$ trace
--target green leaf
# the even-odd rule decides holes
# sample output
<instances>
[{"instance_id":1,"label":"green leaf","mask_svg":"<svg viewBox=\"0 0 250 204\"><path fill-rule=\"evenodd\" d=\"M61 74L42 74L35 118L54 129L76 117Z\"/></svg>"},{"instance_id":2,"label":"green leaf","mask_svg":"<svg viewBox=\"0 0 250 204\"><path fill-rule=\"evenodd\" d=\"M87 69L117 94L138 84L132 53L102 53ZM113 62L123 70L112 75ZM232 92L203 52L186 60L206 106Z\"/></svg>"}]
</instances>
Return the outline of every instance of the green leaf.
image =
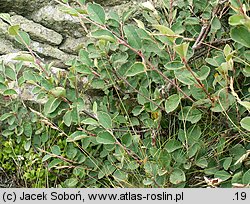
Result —
<instances>
[{"instance_id":1,"label":"green leaf","mask_svg":"<svg viewBox=\"0 0 250 204\"><path fill-rule=\"evenodd\" d=\"M91 36L98 39L105 40L112 42L115 42L116 40L115 36L109 31L107 30L96 30L98 31L91 32Z\"/></svg>"},{"instance_id":2,"label":"green leaf","mask_svg":"<svg viewBox=\"0 0 250 204\"><path fill-rule=\"evenodd\" d=\"M169 113L175 110L178 106L181 100L180 96L178 94L174 94L170 96L169 96L167 100L165 102L165 108L167 113Z\"/></svg>"},{"instance_id":3,"label":"green leaf","mask_svg":"<svg viewBox=\"0 0 250 204\"><path fill-rule=\"evenodd\" d=\"M81 123L88 125L92 125L97 126L98 124L98 123L95 119L91 118L88 118L81 121Z\"/></svg>"},{"instance_id":4,"label":"green leaf","mask_svg":"<svg viewBox=\"0 0 250 204\"><path fill-rule=\"evenodd\" d=\"M223 168L226 170L228 170L232 162L233 158L232 157L229 157L225 158L225 159L223 163Z\"/></svg>"},{"instance_id":5,"label":"green leaf","mask_svg":"<svg viewBox=\"0 0 250 204\"><path fill-rule=\"evenodd\" d=\"M186 26L187 25L199 25L200 23L200 22L199 18L195 17L187 17L184 22Z\"/></svg>"},{"instance_id":6,"label":"green leaf","mask_svg":"<svg viewBox=\"0 0 250 204\"><path fill-rule=\"evenodd\" d=\"M93 79L91 85L92 88L95 89L99 89L103 90L105 87L105 82L101 79Z\"/></svg>"},{"instance_id":7,"label":"green leaf","mask_svg":"<svg viewBox=\"0 0 250 204\"><path fill-rule=\"evenodd\" d=\"M169 28L165 26L161 25L153 25L153 27L160 31L161 34L166 35L168 39L172 42L174 42L177 37L175 33Z\"/></svg>"},{"instance_id":8,"label":"green leaf","mask_svg":"<svg viewBox=\"0 0 250 204\"><path fill-rule=\"evenodd\" d=\"M96 138L96 141L100 144L115 144L116 140L115 140L114 136L113 136L108 132L102 132L98 133L98 134Z\"/></svg>"},{"instance_id":9,"label":"green leaf","mask_svg":"<svg viewBox=\"0 0 250 204\"><path fill-rule=\"evenodd\" d=\"M9 96L17 94L17 92L13 89L8 89L4 91L3 94L5 96Z\"/></svg>"},{"instance_id":10,"label":"green leaf","mask_svg":"<svg viewBox=\"0 0 250 204\"><path fill-rule=\"evenodd\" d=\"M77 131L73 133L67 138L66 142L67 141L68 142L72 142L80 140L84 138L90 137L84 132L82 131Z\"/></svg>"},{"instance_id":11,"label":"green leaf","mask_svg":"<svg viewBox=\"0 0 250 204\"><path fill-rule=\"evenodd\" d=\"M52 89L51 92L54 97L66 97L66 92L65 88L61 87L56 87Z\"/></svg>"},{"instance_id":12,"label":"green leaf","mask_svg":"<svg viewBox=\"0 0 250 204\"><path fill-rule=\"evenodd\" d=\"M244 24L245 19L244 15L240 14L236 14L234 15L229 17L229 24L233 26L241 25Z\"/></svg>"},{"instance_id":13,"label":"green leaf","mask_svg":"<svg viewBox=\"0 0 250 204\"><path fill-rule=\"evenodd\" d=\"M224 181L230 178L231 176L229 173L224 170L220 170L222 171L217 171L214 175L215 178L218 178L222 180L223 181Z\"/></svg>"},{"instance_id":14,"label":"green leaf","mask_svg":"<svg viewBox=\"0 0 250 204\"><path fill-rule=\"evenodd\" d=\"M20 54L13 58L13 60L23 61L30 62L34 62L34 57L33 56L29 54L23 54L25 53L21 54Z\"/></svg>"},{"instance_id":15,"label":"green leaf","mask_svg":"<svg viewBox=\"0 0 250 204\"><path fill-rule=\"evenodd\" d=\"M178 141L174 139L171 139L166 143L165 148L169 154L170 153L171 153L178 149L182 148L182 146L181 142Z\"/></svg>"},{"instance_id":16,"label":"green leaf","mask_svg":"<svg viewBox=\"0 0 250 204\"><path fill-rule=\"evenodd\" d=\"M72 178L68 179L64 182L67 188L72 188L76 187L76 186L78 183L78 179L76 178Z\"/></svg>"},{"instance_id":17,"label":"green leaf","mask_svg":"<svg viewBox=\"0 0 250 204\"><path fill-rule=\"evenodd\" d=\"M78 13L76 9L67 7L66 6L59 9L61 10L61 11L65 13L73 16L78 17Z\"/></svg>"},{"instance_id":18,"label":"green leaf","mask_svg":"<svg viewBox=\"0 0 250 204\"><path fill-rule=\"evenodd\" d=\"M128 177L128 174L120 170L116 170L113 175L114 179L118 180L119 181L126 181Z\"/></svg>"},{"instance_id":19,"label":"green leaf","mask_svg":"<svg viewBox=\"0 0 250 204\"><path fill-rule=\"evenodd\" d=\"M76 148L75 148L73 143L68 143L65 149L66 156L70 159L74 159L76 156L78 152Z\"/></svg>"},{"instance_id":20,"label":"green leaf","mask_svg":"<svg viewBox=\"0 0 250 204\"><path fill-rule=\"evenodd\" d=\"M65 125L69 127L71 125L72 121L71 111L70 110L66 112L63 117L63 121Z\"/></svg>"},{"instance_id":21,"label":"green leaf","mask_svg":"<svg viewBox=\"0 0 250 204\"><path fill-rule=\"evenodd\" d=\"M231 49L230 45L226 44L223 50L223 52L226 57L232 52L232 47Z\"/></svg>"},{"instance_id":22,"label":"green leaf","mask_svg":"<svg viewBox=\"0 0 250 204\"><path fill-rule=\"evenodd\" d=\"M190 147L189 148L187 154L188 158L191 158L195 156L195 155L198 151L200 149L200 145L197 143L194 144Z\"/></svg>"},{"instance_id":23,"label":"green leaf","mask_svg":"<svg viewBox=\"0 0 250 204\"><path fill-rule=\"evenodd\" d=\"M73 174L78 177L82 178L86 175L85 168L83 167L75 167L73 171Z\"/></svg>"},{"instance_id":24,"label":"green leaf","mask_svg":"<svg viewBox=\"0 0 250 204\"><path fill-rule=\"evenodd\" d=\"M53 156L49 155L45 155L42 159L42 162L44 162L51 158Z\"/></svg>"},{"instance_id":25,"label":"green leaf","mask_svg":"<svg viewBox=\"0 0 250 204\"><path fill-rule=\"evenodd\" d=\"M62 163L62 160L61 160L57 158L53 159L48 165L49 170L50 169L57 166L58 164Z\"/></svg>"},{"instance_id":26,"label":"green leaf","mask_svg":"<svg viewBox=\"0 0 250 204\"><path fill-rule=\"evenodd\" d=\"M94 101L92 109L94 114L97 114L97 105L96 101Z\"/></svg>"},{"instance_id":27,"label":"green leaf","mask_svg":"<svg viewBox=\"0 0 250 204\"><path fill-rule=\"evenodd\" d=\"M201 80L205 80L209 75L210 71L210 67L204 65L204 67L203 65L197 73L197 78Z\"/></svg>"},{"instance_id":28,"label":"green leaf","mask_svg":"<svg viewBox=\"0 0 250 204\"><path fill-rule=\"evenodd\" d=\"M131 9L126 10L128 11L123 12L122 17L122 21L124 24L135 11L135 8L131 8Z\"/></svg>"},{"instance_id":29,"label":"green leaf","mask_svg":"<svg viewBox=\"0 0 250 204\"><path fill-rule=\"evenodd\" d=\"M189 106L185 106L187 107L184 107L182 111L179 112L179 120L184 120L189 121L193 124L198 122L201 119L202 113L200 110L193 108Z\"/></svg>"},{"instance_id":30,"label":"green leaf","mask_svg":"<svg viewBox=\"0 0 250 204\"><path fill-rule=\"evenodd\" d=\"M82 49L79 51L79 59L82 63L86 65L91 66L93 65L93 63L89 57L89 54L86 50Z\"/></svg>"},{"instance_id":31,"label":"green leaf","mask_svg":"<svg viewBox=\"0 0 250 204\"><path fill-rule=\"evenodd\" d=\"M7 77L14 81L15 79L16 81L16 76L17 78L16 73L12 68L8 67L6 67L5 69L5 73Z\"/></svg>"},{"instance_id":32,"label":"green leaf","mask_svg":"<svg viewBox=\"0 0 250 204\"><path fill-rule=\"evenodd\" d=\"M20 27L19 25L12 25L14 26L10 26L8 29L9 35L13 35L14 36L18 35L18 34Z\"/></svg>"},{"instance_id":33,"label":"green leaf","mask_svg":"<svg viewBox=\"0 0 250 204\"><path fill-rule=\"evenodd\" d=\"M188 49L189 45L189 43L182 43L182 44L174 46L174 49L179 55L182 59L186 59Z\"/></svg>"},{"instance_id":34,"label":"green leaf","mask_svg":"<svg viewBox=\"0 0 250 204\"><path fill-rule=\"evenodd\" d=\"M185 67L182 62L178 61L171 61L173 62L169 62L163 66L165 67L165 68L169 70L174 70L183 69Z\"/></svg>"},{"instance_id":35,"label":"green leaf","mask_svg":"<svg viewBox=\"0 0 250 204\"><path fill-rule=\"evenodd\" d=\"M111 129L112 127L112 120L110 116L108 116L110 115L104 112L100 111L98 112L97 113L97 117L100 124L103 127L107 129Z\"/></svg>"},{"instance_id":36,"label":"green leaf","mask_svg":"<svg viewBox=\"0 0 250 204\"><path fill-rule=\"evenodd\" d=\"M33 132L32 125L29 123L25 123L24 126L24 135L28 136L26 137L31 137Z\"/></svg>"},{"instance_id":37,"label":"green leaf","mask_svg":"<svg viewBox=\"0 0 250 204\"><path fill-rule=\"evenodd\" d=\"M250 184L250 168L249 170L245 172L242 178L242 183L247 185Z\"/></svg>"},{"instance_id":38,"label":"green leaf","mask_svg":"<svg viewBox=\"0 0 250 204\"><path fill-rule=\"evenodd\" d=\"M186 181L186 177L184 172L180 169L179 168L175 168L173 172L171 173L170 178L170 182L173 184L178 184Z\"/></svg>"},{"instance_id":39,"label":"green leaf","mask_svg":"<svg viewBox=\"0 0 250 204\"><path fill-rule=\"evenodd\" d=\"M139 104L143 105L148 102L148 101L149 100L144 97L150 98L150 93L148 89L142 86L139 88L139 91L141 94L138 93L137 96L137 100Z\"/></svg>"},{"instance_id":40,"label":"green leaf","mask_svg":"<svg viewBox=\"0 0 250 204\"><path fill-rule=\"evenodd\" d=\"M31 146L31 140L26 141L24 143L24 147L25 151L29 151L29 150Z\"/></svg>"},{"instance_id":41,"label":"green leaf","mask_svg":"<svg viewBox=\"0 0 250 204\"><path fill-rule=\"evenodd\" d=\"M61 100L57 98L51 98L45 103L44 107L44 110L45 114L53 113L61 103Z\"/></svg>"},{"instance_id":42,"label":"green leaf","mask_svg":"<svg viewBox=\"0 0 250 204\"><path fill-rule=\"evenodd\" d=\"M250 48L250 37L249 39L250 33L246 27L241 26L237 26L237 27L232 28L230 33L231 37L234 41L239 43L246 47Z\"/></svg>"},{"instance_id":43,"label":"green leaf","mask_svg":"<svg viewBox=\"0 0 250 204\"><path fill-rule=\"evenodd\" d=\"M31 42L29 35L25 32L21 31L18 32L18 34L20 34L15 36L16 41L17 41L21 44L26 45L24 46L29 46Z\"/></svg>"},{"instance_id":44,"label":"green leaf","mask_svg":"<svg viewBox=\"0 0 250 204\"><path fill-rule=\"evenodd\" d=\"M27 70L23 72L23 75L24 79L30 82L32 82L30 81L36 82L37 80L35 76L32 71L28 70Z\"/></svg>"},{"instance_id":45,"label":"green leaf","mask_svg":"<svg viewBox=\"0 0 250 204\"><path fill-rule=\"evenodd\" d=\"M56 155L60 155L61 153L60 147L57 145L55 145L51 147L51 149L52 153Z\"/></svg>"},{"instance_id":46,"label":"green leaf","mask_svg":"<svg viewBox=\"0 0 250 204\"><path fill-rule=\"evenodd\" d=\"M125 25L123 29L126 37L128 41L129 45L136 49L140 49L142 47L142 43L140 38L136 31L136 27L131 25Z\"/></svg>"},{"instance_id":47,"label":"green leaf","mask_svg":"<svg viewBox=\"0 0 250 204\"><path fill-rule=\"evenodd\" d=\"M219 19L217 19L219 18L215 16L212 21L211 24L211 29L214 31L216 31L220 29L221 27L221 23Z\"/></svg>"},{"instance_id":48,"label":"green leaf","mask_svg":"<svg viewBox=\"0 0 250 204\"><path fill-rule=\"evenodd\" d=\"M14 115L11 113L5 113L0 117L0 121L4 121L8 118Z\"/></svg>"},{"instance_id":49,"label":"green leaf","mask_svg":"<svg viewBox=\"0 0 250 204\"><path fill-rule=\"evenodd\" d=\"M192 85L190 88L191 93L193 97L197 100L202 100L206 98L207 98L207 96L203 89L199 87L195 86L197 85Z\"/></svg>"},{"instance_id":50,"label":"green leaf","mask_svg":"<svg viewBox=\"0 0 250 204\"><path fill-rule=\"evenodd\" d=\"M7 138L9 136L13 134L14 132L7 129L3 131L2 130L1 135L2 135Z\"/></svg>"},{"instance_id":51,"label":"green leaf","mask_svg":"<svg viewBox=\"0 0 250 204\"><path fill-rule=\"evenodd\" d=\"M86 65L84 64L80 64L82 65L76 66L75 70L79 73L83 74L84 75L91 75L92 74L92 70Z\"/></svg>"},{"instance_id":52,"label":"green leaf","mask_svg":"<svg viewBox=\"0 0 250 204\"><path fill-rule=\"evenodd\" d=\"M87 9L90 19L100 24L105 24L106 18L104 9L98 4L92 3L88 3L87 5Z\"/></svg>"},{"instance_id":53,"label":"green leaf","mask_svg":"<svg viewBox=\"0 0 250 204\"><path fill-rule=\"evenodd\" d=\"M196 81L190 72L191 71L189 71L186 69L182 70L184 69L180 70L182 69L177 69L179 70L175 70L174 73L175 76L178 80L186 85L192 85L196 83Z\"/></svg>"},{"instance_id":54,"label":"green leaf","mask_svg":"<svg viewBox=\"0 0 250 204\"><path fill-rule=\"evenodd\" d=\"M126 72L125 74L128 78L130 76L134 76L141 73L145 72L145 66L144 64L140 62L138 62L134 63Z\"/></svg>"},{"instance_id":55,"label":"green leaf","mask_svg":"<svg viewBox=\"0 0 250 204\"><path fill-rule=\"evenodd\" d=\"M249 112L250 110L250 102L248 101L244 101L238 100L238 103L245 107Z\"/></svg>"},{"instance_id":56,"label":"green leaf","mask_svg":"<svg viewBox=\"0 0 250 204\"><path fill-rule=\"evenodd\" d=\"M114 167L110 162L105 162L105 163L101 170L99 171L98 176L99 179L103 178L104 176L108 176L112 174L116 169L115 165Z\"/></svg>"},{"instance_id":57,"label":"green leaf","mask_svg":"<svg viewBox=\"0 0 250 204\"><path fill-rule=\"evenodd\" d=\"M132 137L130 133L126 133L128 134L124 134L121 139L122 143L123 144L127 147L129 147L132 143Z\"/></svg>"},{"instance_id":58,"label":"green leaf","mask_svg":"<svg viewBox=\"0 0 250 204\"><path fill-rule=\"evenodd\" d=\"M80 4L84 5L86 1L87 0L77 0L81 3Z\"/></svg>"},{"instance_id":59,"label":"green leaf","mask_svg":"<svg viewBox=\"0 0 250 204\"><path fill-rule=\"evenodd\" d=\"M247 117L243 118L240 122L241 126L245 129L249 131L250 131L250 117Z\"/></svg>"},{"instance_id":60,"label":"green leaf","mask_svg":"<svg viewBox=\"0 0 250 204\"><path fill-rule=\"evenodd\" d=\"M201 168L206 168L208 166L208 162L206 158L202 157L197 160L195 162L196 165Z\"/></svg>"},{"instance_id":61,"label":"green leaf","mask_svg":"<svg viewBox=\"0 0 250 204\"><path fill-rule=\"evenodd\" d=\"M143 178L143 185L148 186L154 183L154 181L153 180L149 178L145 178L144 180Z\"/></svg>"}]
</instances>

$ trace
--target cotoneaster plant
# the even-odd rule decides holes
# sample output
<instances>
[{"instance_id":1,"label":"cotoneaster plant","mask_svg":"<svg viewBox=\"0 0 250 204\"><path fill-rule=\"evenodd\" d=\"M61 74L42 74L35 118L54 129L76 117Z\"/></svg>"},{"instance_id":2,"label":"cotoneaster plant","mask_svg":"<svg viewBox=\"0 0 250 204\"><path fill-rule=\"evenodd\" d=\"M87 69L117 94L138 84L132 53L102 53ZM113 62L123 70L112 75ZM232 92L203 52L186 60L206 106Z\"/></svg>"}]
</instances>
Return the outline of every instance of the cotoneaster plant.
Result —
<instances>
[{"instance_id":1,"label":"cotoneaster plant","mask_svg":"<svg viewBox=\"0 0 250 204\"><path fill-rule=\"evenodd\" d=\"M29 35L21 30L18 25L11 24L6 13L0 16L10 24L9 34L26 47L28 52L19 54L14 60L31 63L32 67L24 67L21 62L18 66L2 66L0 78L2 95L11 99L17 95L16 91L8 86L13 81L17 87L32 85L32 91L44 104L37 105L23 104L36 119L30 123L38 129L23 140L27 149L31 148L40 154L44 154L42 161L51 172L63 174L58 179L56 186L63 187L197 187L208 186L217 187L248 186L250 182L249 159L249 133L250 129L249 110L249 29L249 1L206 1L192 0L166 1L162 0L156 5L149 1L141 5L140 19L133 15L134 10L129 10L120 15L114 12L106 13L99 4L79 1L73 6L67 1L55 1L62 6L62 11L78 18L88 34L89 39L79 53L78 57L69 61L67 72L52 73L50 65L43 64L29 46L30 40ZM9 132L5 140L17 139L15 130L6 125L1 133ZM3 124L7 124L11 117L6 113L0 117ZM27 135L21 131L20 136Z\"/></svg>"}]
</instances>

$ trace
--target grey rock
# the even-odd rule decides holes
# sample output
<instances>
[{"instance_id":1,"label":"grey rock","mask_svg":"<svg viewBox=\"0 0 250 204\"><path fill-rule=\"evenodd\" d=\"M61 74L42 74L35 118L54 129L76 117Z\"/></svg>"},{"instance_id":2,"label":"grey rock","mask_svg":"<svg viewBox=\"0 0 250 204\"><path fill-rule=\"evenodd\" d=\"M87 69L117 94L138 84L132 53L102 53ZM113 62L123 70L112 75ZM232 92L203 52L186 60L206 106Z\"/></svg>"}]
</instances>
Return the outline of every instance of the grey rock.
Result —
<instances>
[{"instance_id":1,"label":"grey rock","mask_svg":"<svg viewBox=\"0 0 250 204\"><path fill-rule=\"evenodd\" d=\"M75 39L77 38L68 37L59 48L61 50L67 53L72 53L77 54L80 49L83 48L85 43L86 43L87 39L88 38L82 37L83 38L79 38Z\"/></svg>"},{"instance_id":2,"label":"grey rock","mask_svg":"<svg viewBox=\"0 0 250 204\"><path fill-rule=\"evenodd\" d=\"M33 12L33 11L38 9L48 4L52 0L1 0L0 3L0 8L1 12L9 12L14 11L14 12L19 14L23 14L27 15L29 13Z\"/></svg>"},{"instance_id":3,"label":"grey rock","mask_svg":"<svg viewBox=\"0 0 250 204\"><path fill-rule=\"evenodd\" d=\"M33 51L43 58L43 61L47 63L53 62L54 66L62 68L66 68L65 63L69 60L76 57L78 52L85 44L87 40L86 36L88 32L86 28L83 28L78 18L65 13L60 10L60 6L53 0L0 0L0 12L8 12L11 16L11 20L12 24L20 24L21 29L28 33L31 38L31 44L30 46ZM8 31L9 25L4 21L0 19L0 55L19 52L21 50L28 50L24 46L17 42L13 36L9 36ZM106 12L115 11L120 14L130 8L135 8L135 10L139 11L139 3L148 0L136 0L132 1L126 0L95 0L94 2L98 3L104 6ZM75 0L70 0L70 3L74 4ZM90 24L86 24L87 28ZM87 1L92 3L92 0Z\"/></svg>"},{"instance_id":4,"label":"grey rock","mask_svg":"<svg viewBox=\"0 0 250 204\"><path fill-rule=\"evenodd\" d=\"M65 62L73 58L75 56L68 54L67 54L55 47L51 46L47 44L45 44L38 42L32 41L30 46L32 50L36 52L44 57L47 57L60 60L64 62Z\"/></svg>"},{"instance_id":5,"label":"grey rock","mask_svg":"<svg viewBox=\"0 0 250 204\"><path fill-rule=\"evenodd\" d=\"M61 35L53 30L47 28L39 24L27 19L22 16L18 15L15 15L11 17L11 20L12 24L19 24L22 30L23 30L29 34L31 38L32 39L54 45L58 45L62 42L63 38L62 35Z\"/></svg>"},{"instance_id":6,"label":"grey rock","mask_svg":"<svg viewBox=\"0 0 250 204\"><path fill-rule=\"evenodd\" d=\"M77 38L85 36L86 34L80 23L79 19L68 14L63 13L65 12L60 11L60 5L52 6L54 5L48 5L32 13L28 18L32 19L34 21L43 25L48 28L50 28L54 30L59 33L63 34L65 36L71 36Z\"/></svg>"},{"instance_id":7,"label":"grey rock","mask_svg":"<svg viewBox=\"0 0 250 204\"><path fill-rule=\"evenodd\" d=\"M15 53L21 50L18 50L20 49L14 47L11 41L5 39L0 37L0 55L4 55L10 53Z\"/></svg>"},{"instance_id":8,"label":"grey rock","mask_svg":"<svg viewBox=\"0 0 250 204\"><path fill-rule=\"evenodd\" d=\"M8 34L8 29L9 25L2 20L0 18L0 37L6 37Z\"/></svg>"}]
</instances>

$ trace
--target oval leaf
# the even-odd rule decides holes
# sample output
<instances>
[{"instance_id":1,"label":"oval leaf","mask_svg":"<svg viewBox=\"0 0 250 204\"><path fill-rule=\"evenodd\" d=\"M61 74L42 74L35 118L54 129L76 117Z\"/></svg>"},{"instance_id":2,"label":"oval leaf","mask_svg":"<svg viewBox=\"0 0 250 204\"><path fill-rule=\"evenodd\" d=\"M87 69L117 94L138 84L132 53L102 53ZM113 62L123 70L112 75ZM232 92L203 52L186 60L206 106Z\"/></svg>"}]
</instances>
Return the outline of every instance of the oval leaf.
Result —
<instances>
[{"instance_id":1,"label":"oval leaf","mask_svg":"<svg viewBox=\"0 0 250 204\"><path fill-rule=\"evenodd\" d=\"M171 174L170 177L170 182L173 184L178 184L182 182L186 181L186 177L184 172L180 169L176 168Z\"/></svg>"},{"instance_id":2,"label":"oval leaf","mask_svg":"<svg viewBox=\"0 0 250 204\"><path fill-rule=\"evenodd\" d=\"M112 122L111 118L107 113L100 111L98 112L97 113L97 117L100 124L101 125L105 128L107 129L111 129L112 127Z\"/></svg>"},{"instance_id":3,"label":"oval leaf","mask_svg":"<svg viewBox=\"0 0 250 204\"><path fill-rule=\"evenodd\" d=\"M10 26L8 29L9 35L17 36L16 35L18 34L20 27L19 25L12 25L14 26Z\"/></svg>"},{"instance_id":4,"label":"oval leaf","mask_svg":"<svg viewBox=\"0 0 250 204\"><path fill-rule=\"evenodd\" d=\"M137 62L135 63L129 68L125 74L127 77L130 76L134 76L140 73L146 72L145 71L145 66L144 64L140 62Z\"/></svg>"},{"instance_id":5,"label":"oval leaf","mask_svg":"<svg viewBox=\"0 0 250 204\"><path fill-rule=\"evenodd\" d=\"M177 37L175 33L169 28L165 26L161 25L154 25L153 27L160 31L160 33L166 35L171 42L174 42Z\"/></svg>"},{"instance_id":6,"label":"oval leaf","mask_svg":"<svg viewBox=\"0 0 250 204\"><path fill-rule=\"evenodd\" d=\"M115 144L116 141L114 137L108 132L101 132L97 135L96 140L99 144Z\"/></svg>"},{"instance_id":7,"label":"oval leaf","mask_svg":"<svg viewBox=\"0 0 250 204\"><path fill-rule=\"evenodd\" d=\"M47 114L54 112L59 105L60 105L61 101L60 99L56 98L53 98L49 99L46 103L44 107L44 112Z\"/></svg>"},{"instance_id":8,"label":"oval leaf","mask_svg":"<svg viewBox=\"0 0 250 204\"><path fill-rule=\"evenodd\" d=\"M242 178L243 185L244 184L249 185L250 183L250 170L249 170L245 172Z\"/></svg>"},{"instance_id":9,"label":"oval leaf","mask_svg":"<svg viewBox=\"0 0 250 204\"><path fill-rule=\"evenodd\" d=\"M250 117L247 117L243 118L240 122L241 126L245 129L249 131L250 131Z\"/></svg>"},{"instance_id":10,"label":"oval leaf","mask_svg":"<svg viewBox=\"0 0 250 204\"><path fill-rule=\"evenodd\" d=\"M67 111L63 117L63 121L65 125L69 127L71 124L72 120L71 111Z\"/></svg>"},{"instance_id":11,"label":"oval leaf","mask_svg":"<svg viewBox=\"0 0 250 204\"><path fill-rule=\"evenodd\" d=\"M235 27L232 29L231 30L230 34L233 40L249 48L250 48L250 37L249 39L250 33L246 27L241 26L239 27Z\"/></svg>"},{"instance_id":12,"label":"oval leaf","mask_svg":"<svg viewBox=\"0 0 250 204\"><path fill-rule=\"evenodd\" d=\"M98 4L92 3L94 4L90 3L87 5L87 9L90 19L100 24L104 24L105 22L105 17L106 19L104 9Z\"/></svg>"},{"instance_id":13,"label":"oval leaf","mask_svg":"<svg viewBox=\"0 0 250 204\"><path fill-rule=\"evenodd\" d=\"M215 178L218 178L224 181L230 178L231 176L229 173L223 170L219 171L217 171L214 175Z\"/></svg>"},{"instance_id":14,"label":"oval leaf","mask_svg":"<svg viewBox=\"0 0 250 204\"><path fill-rule=\"evenodd\" d=\"M167 113L169 113L175 110L178 106L180 102L180 98L179 95L175 94L171 95L165 102L165 108Z\"/></svg>"},{"instance_id":15,"label":"oval leaf","mask_svg":"<svg viewBox=\"0 0 250 204\"><path fill-rule=\"evenodd\" d=\"M134 48L136 49L140 49L142 46L141 38L139 36L136 31L136 30L135 26L127 25L123 27L123 29L126 37L128 41L129 45L130 45Z\"/></svg>"},{"instance_id":16,"label":"oval leaf","mask_svg":"<svg viewBox=\"0 0 250 204\"><path fill-rule=\"evenodd\" d=\"M95 38L109 41L113 42L117 41L116 40L114 36L110 31L106 30L98 30L94 32L91 32L91 36Z\"/></svg>"},{"instance_id":17,"label":"oval leaf","mask_svg":"<svg viewBox=\"0 0 250 204\"><path fill-rule=\"evenodd\" d=\"M89 137L85 132L79 131L77 131L75 132L68 137L66 141L68 142L72 142L83 139L84 138Z\"/></svg>"}]
</instances>

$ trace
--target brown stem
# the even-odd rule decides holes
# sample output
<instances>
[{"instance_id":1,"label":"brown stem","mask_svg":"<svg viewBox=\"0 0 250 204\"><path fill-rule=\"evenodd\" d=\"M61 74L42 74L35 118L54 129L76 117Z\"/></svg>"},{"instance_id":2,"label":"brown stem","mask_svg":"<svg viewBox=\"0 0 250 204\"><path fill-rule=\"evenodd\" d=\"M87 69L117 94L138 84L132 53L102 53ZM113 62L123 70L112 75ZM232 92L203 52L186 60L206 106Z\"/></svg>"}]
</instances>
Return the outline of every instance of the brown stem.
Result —
<instances>
[{"instance_id":1,"label":"brown stem","mask_svg":"<svg viewBox=\"0 0 250 204\"><path fill-rule=\"evenodd\" d=\"M209 98L212 103L214 102L213 98L211 96L209 92L208 94L208 92L205 88L201 81L199 81L201 80L197 78L194 73L190 66L188 64L186 59L184 57L182 60L184 64L187 69L195 79L199 85L203 90L206 94L208 98Z\"/></svg>"},{"instance_id":2,"label":"brown stem","mask_svg":"<svg viewBox=\"0 0 250 204\"><path fill-rule=\"evenodd\" d=\"M70 160L61 156L53 154L44 150L37 147L38 150L44 153L51 155L53 157L59 158L60 159L66 162L73 163L73 164L77 164L78 163L72 160Z\"/></svg>"}]
</instances>

